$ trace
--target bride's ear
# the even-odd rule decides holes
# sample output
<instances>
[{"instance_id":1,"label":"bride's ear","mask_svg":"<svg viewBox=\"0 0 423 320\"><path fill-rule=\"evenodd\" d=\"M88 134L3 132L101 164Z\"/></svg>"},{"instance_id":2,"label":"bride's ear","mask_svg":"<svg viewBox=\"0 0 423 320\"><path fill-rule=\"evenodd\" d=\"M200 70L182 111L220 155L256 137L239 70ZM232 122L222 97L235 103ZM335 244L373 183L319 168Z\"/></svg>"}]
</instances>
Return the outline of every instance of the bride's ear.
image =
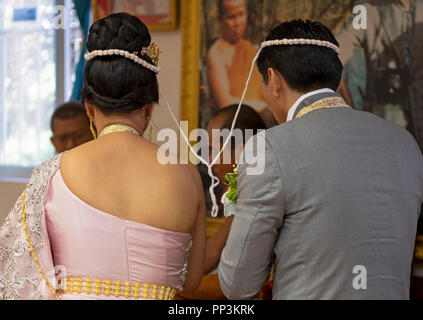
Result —
<instances>
[{"instance_id":1,"label":"bride's ear","mask_svg":"<svg viewBox=\"0 0 423 320\"><path fill-rule=\"evenodd\" d=\"M154 106L154 102L145 106L145 115L147 119L151 119Z\"/></svg>"},{"instance_id":2,"label":"bride's ear","mask_svg":"<svg viewBox=\"0 0 423 320\"><path fill-rule=\"evenodd\" d=\"M90 116L94 116L94 109L93 105L92 105L85 100L84 99L84 104L88 118Z\"/></svg>"}]
</instances>

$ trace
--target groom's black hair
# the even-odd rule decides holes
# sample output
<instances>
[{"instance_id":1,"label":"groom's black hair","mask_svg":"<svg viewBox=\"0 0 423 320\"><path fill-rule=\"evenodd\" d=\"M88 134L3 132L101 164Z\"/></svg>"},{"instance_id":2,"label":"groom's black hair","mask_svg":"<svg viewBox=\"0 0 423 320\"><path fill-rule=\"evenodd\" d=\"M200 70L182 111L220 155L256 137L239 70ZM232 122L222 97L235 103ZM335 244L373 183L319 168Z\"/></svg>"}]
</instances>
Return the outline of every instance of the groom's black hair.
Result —
<instances>
[{"instance_id":1,"label":"groom's black hair","mask_svg":"<svg viewBox=\"0 0 423 320\"><path fill-rule=\"evenodd\" d=\"M300 92L305 92L322 88L329 88L336 91L339 85L341 79L343 68L342 64L336 52L330 48L311 45L277 45L264 48L261 53L257 61L258 68L266 84L268 83L268 78L267 71L269 67L276 69L284 78L290 87ZM337 46L340 46L330 30L320 22L315 22L308 20L304 21L299 19L281 23L271 31L266 40L295 39L312 39L328 41Z\"/></svg>"}]
</instances>

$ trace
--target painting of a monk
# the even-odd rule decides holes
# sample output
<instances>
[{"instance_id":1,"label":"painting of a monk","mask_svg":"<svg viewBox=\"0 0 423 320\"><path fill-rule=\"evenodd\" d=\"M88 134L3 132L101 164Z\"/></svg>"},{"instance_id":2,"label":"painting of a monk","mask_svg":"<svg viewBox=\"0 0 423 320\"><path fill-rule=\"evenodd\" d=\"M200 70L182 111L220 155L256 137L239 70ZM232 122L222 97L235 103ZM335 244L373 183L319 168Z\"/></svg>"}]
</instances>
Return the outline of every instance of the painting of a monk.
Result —
<instances>
[{"instance_id":1,"label":"painting of a monk","mask_svg":"<svg viewBox=\"0 0 423 320\"><path fill-rule=\"evenodd\" d=\"M248 14L246 0L218 0L218 17L221 35L211 46L207 55L207 78L211 93L211 97L215 106L220 109L230 105L238 103L242 95L246 81L248 77L250 66L258 48L248 40L244 38L247 27ZM246 94L245 101L261 114L264 120L271 121L271 115L265 100L263 86L260 75L255 66L250 83L249 88Z\"/></svg>"}]
</instances>

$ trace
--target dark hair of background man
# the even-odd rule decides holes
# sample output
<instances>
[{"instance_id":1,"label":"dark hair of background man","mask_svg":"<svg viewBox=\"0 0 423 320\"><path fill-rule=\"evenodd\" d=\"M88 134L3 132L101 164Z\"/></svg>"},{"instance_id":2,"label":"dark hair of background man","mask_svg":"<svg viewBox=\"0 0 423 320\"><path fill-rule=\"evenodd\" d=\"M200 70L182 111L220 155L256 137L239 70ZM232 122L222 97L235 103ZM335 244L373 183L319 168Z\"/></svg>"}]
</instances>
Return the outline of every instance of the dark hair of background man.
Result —
<instances>
[{"instance_id":1,"label":"dark hair of background man","mask_svg":"<svg viewBox=\"0 0 423 320\"><path fill-rule=\"evenodd\" d=\"M252 129L254 135L258 133L258 131L266 129L266 125L258 113L251 107L247 105L242 105L241 109L234 128L242 130L244 141L246 143L245 139L246 129ZM230 129L238 107L238 105L230 105L216 112L212 117L212 119L221 118L221 126L212 129ZM200 163L197 167L200 173L204 188L206 199L207 211L210 212L212 205L210 195L208 191L211 182L207 172L209 171L206 166ZM231 143L231 151L233 152L236 147L234 138L232 136ZM218 197L221 196L219 186L216 191ZM224 213L220 209L219 217ZM215 168L220 165L215 165ZM225 181L221 181L222 184Z\"/></svg>"},{"instance_id":2,"label":"dark hair of background man","mask_svg":"<svg viewBox=\"0 0 423 320\"><path fill-rule=\"evenodd\" d=\"M57 107L52 115L50 122L51 131L54 133L53 126L54 119L73 119L81 115L85 115L86 113L84 106L79 102L68 102ZM87 116L87 120L88 122L88 118Z\"/></svg>"},{"instance_id":3,"label":"dark hair of background man","mask_svg":"<svg viewBox=\"0 0 423 320\"><path fill-rule=\"evenodd\" d=\"M253 129L255 135L260 130L266 129L266 125L258 113L251 107L247 105L243 104L235 125L235 129L241 129L245 135L245 129ZM219 110L214 114L212 118L223 117L225 118L222 127L216 129L231 129L232 123L239 105L233 104Z\"/></svg>"}]
</instances>

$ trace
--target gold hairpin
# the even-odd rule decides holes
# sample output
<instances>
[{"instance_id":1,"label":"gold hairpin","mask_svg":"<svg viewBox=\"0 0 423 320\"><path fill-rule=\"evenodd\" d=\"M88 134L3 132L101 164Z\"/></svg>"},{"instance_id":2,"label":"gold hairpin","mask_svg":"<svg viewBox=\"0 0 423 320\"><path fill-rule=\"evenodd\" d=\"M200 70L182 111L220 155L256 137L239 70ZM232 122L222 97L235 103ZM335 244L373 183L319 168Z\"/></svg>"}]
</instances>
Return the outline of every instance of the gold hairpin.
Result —
<instances>
[{"instance_id":1,"label":"gold hairpin","mask_svg":"<svg viewBox=\"0 0 423 320\"><path fill-rule=\"evenodd\" d=\"M142 49L141 53L144 54L148 55L153 62L155 66L158 66L159 59L159 55L162 53L158 45L153 42L149 45L149 46Z\"/></svg>"}]
</instances>

